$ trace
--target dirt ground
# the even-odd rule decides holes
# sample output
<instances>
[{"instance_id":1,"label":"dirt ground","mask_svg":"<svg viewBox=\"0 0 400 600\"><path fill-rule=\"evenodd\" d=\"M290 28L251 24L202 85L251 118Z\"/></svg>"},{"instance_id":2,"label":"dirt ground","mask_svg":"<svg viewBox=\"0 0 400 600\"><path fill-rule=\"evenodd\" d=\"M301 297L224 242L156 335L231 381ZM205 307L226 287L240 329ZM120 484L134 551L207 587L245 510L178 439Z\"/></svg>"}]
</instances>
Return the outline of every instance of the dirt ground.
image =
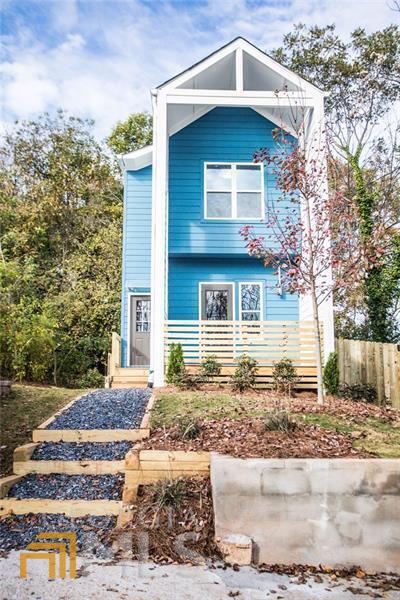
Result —
<instances>
[{"instance_id":1,"label":"dirt ground","mask_svg":"<svg viewBox=\"0 0 400 600\"><path fill-rule=\"evenodd\" d=\"M388 600L400 600L400 589L387 589L387 577L371 585L371 581L358 579L354 577L341 580L334 580L327 574L322 576L301 578L291 575L282 575L272 572L260 572L250 567L243 567L239 569L198 566L175 565L161 566L150 563L140 563L129 560L117 563L107 560L77 558L78 576L76 580L48 580L47 563L40 560L33 561L29 564L28 579L22 580L19 576L19 553L13 552L0 562L0 583L3 600L102 600L206 600L227 600L232 597L241 600L264 600L269 598L279 600L364 600L371 598L384 598Z\"/></svg>"}]
</instances>

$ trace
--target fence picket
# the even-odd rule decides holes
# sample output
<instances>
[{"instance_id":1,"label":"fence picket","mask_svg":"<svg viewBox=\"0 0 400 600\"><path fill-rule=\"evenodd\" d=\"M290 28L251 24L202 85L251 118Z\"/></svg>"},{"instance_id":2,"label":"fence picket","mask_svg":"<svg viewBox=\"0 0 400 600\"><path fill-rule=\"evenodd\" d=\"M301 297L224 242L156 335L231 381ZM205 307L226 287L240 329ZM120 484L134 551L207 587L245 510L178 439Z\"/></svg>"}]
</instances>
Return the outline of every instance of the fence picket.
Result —
<instances>
[{"instance_id":1,"label":"fence picket","mask_svg":"<svg viewBox=\"0 0 400 600\"><path fill-rule=\"evenodd\" d=\"M346 383L350 385L359 384L370 384L376 388L378 401L381 405L386 401L390 402L395 408L400 408L400 371L399 350L397 345L339 338L336 342L338 354L340 384Z\"/></svg>"}]
</instances>

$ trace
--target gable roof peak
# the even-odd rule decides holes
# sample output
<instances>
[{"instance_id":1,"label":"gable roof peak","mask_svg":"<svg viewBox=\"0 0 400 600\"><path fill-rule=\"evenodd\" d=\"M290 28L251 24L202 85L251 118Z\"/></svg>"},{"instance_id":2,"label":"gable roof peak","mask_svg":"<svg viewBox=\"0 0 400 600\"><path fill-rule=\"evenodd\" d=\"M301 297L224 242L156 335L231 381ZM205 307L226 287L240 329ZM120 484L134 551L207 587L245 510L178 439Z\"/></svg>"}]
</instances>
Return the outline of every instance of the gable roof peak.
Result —
<instances>
[{"instance_id":1,"label":"gable roof peak","mask_svg":"<svg viewBox=\"0 0 400 600\"><path fill-rule=\"evenodd\" d=\"M305 88L311 88L320 94L324 94L323 90L317 86L296 73L278 61L263 50L242 36L237 36L211 53L184 70L157 86L157 90L172 86L174 82L179 86L179 82L183 77L187 78L191 71L198 72L200 66L204 63L204 71L222 58L230 54L229 50L232 46L232 53L235 52L238 45L244 51L250 53L257 60L263 63L273 71L285 73L289 80L295 78L302 83Z\"/></svg>"}]
</instances>

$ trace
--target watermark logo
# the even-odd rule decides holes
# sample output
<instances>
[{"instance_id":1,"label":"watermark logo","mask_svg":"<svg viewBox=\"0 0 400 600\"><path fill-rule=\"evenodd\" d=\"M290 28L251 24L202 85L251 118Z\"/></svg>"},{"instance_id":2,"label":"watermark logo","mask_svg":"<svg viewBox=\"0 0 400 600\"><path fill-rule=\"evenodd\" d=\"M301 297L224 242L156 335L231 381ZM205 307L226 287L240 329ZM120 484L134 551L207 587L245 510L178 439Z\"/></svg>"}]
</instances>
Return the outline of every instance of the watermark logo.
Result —
<instances>
[{"instance_id":1,"label":"watermark logo","mask_svg":"<svg viewBox=\"0 0 400 600\"><path fill-rule=\"evenodd\" d=\"M39 541L28 544L26 549L32 552L20 552L20 578L27 579L27 566L28 560L39 560L43 559L48 561L48 579L57 579L56 558L59 557L59 578L65 579L67 571L67 559L69 556L69 577L72 579L76 578L76 533L72 532L50 532L46 533L40 533L35 537L41 540L67 540L69 543L69 553L67 543L62 541L46 542Z\"/></svg>"}]
</instances>

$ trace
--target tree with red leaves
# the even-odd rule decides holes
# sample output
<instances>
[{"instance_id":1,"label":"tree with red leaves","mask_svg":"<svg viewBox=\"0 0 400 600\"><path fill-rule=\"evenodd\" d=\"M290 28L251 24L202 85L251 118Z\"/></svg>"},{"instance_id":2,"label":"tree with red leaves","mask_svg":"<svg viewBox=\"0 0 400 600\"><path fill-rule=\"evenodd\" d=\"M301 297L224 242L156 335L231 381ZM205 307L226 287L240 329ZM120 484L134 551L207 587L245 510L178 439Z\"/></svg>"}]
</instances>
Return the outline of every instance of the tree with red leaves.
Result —
<instances>
[{"instance_id":1,"label":"tree with red leaves","mask_svg":"<svg viewBox=\"0 0 400 600\"><path fill-rule=\"evenodd\" d=\"M378 230L374 242L366 249L361 243L355 253L352 238L357 220L357 207L345 194L345 187L338 183L328 189L327 184L326 168L329 152L324 131L320 132L312 139L306 142L300 132L298 141L279 129L274 132L276 144L273 152L268 148L259 150L254 157L256 162L264 162L276 178L276 185L280 193L278 199L266 207L266 236L255 235L252 227L247 225L241 229L249 254L262 260L267 268L271 266L281 271L283 287L287 292L308 295L311 299L317 357L318 403L324 404L322 344L319 308L337 288L344 289L365 277L369 269L379 261L383 251L379 246Z\"/></svg>"}]
</instances>

